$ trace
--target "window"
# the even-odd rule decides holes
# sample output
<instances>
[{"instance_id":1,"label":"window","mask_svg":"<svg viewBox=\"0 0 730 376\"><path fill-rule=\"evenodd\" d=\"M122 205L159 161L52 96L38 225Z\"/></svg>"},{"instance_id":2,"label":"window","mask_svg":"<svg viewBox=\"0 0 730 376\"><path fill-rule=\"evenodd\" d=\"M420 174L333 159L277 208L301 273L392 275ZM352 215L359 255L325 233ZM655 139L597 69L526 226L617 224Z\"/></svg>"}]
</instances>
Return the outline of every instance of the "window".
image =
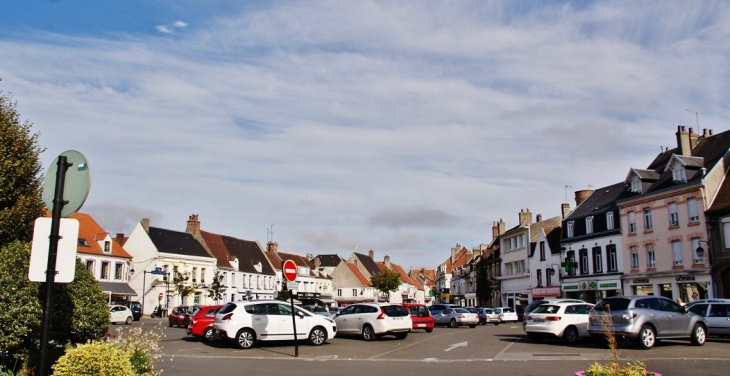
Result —
<instances>
[{"instance_id":1,"label":"window","mask_svg":"<svg viewBox=\"0 0 730 376\"><path fill-rule=\"evenodd\" d=\"M649 231L653 229L652 222L652 218L651 209L646 207L643 211L644 215L644 229L645 231Z\"/></svg>"},{"instance_id":2,"label":"window","mask_svg":"<svg viewBox=\"0 0 730 376\"><path fill-rule=\"evenodd\" d=\"M357 289L352 289L352 296L357 296L358 294Z\"/></svg>"},{"instance_id":3,"label":"window","mask_svg":"<svg viewBox=\"0 0 730 376\"><path fill-rule=\"evenodd\" d=\"M730 248L730 217L726 218L722 218L722 228L724 240L724 246L726 249Z\"/></svg>"},{"instance_id":4,"label":"window","mask_svg":"<svg viewBox=\"0 0 730 376\"><path fill-rule=\"evenodd\" d=\"M573 237L574 235L574 222L572 221L568 221L567 224L567 237Z\"/></svg>"},{"instance_id":5,"label":"window","mask_svg":"<svg viewBox=\"0 0 730 376\"><path fill-rule=\"evenodd\" d=\"M104 253L110 253L111 251L111 246L110 241L105 241L104 244Z\"/></svg>"},{"instance_id":6,"label":"window","mask_svg":"<svg viewBox=\"0 0 730 376\"><path fill-rule=\"evenodd\" d=\"M697 199L693 198L691 198L687 200L687 202L689 221L690 223L694 223L699 222L699 213L698 208Z\"/></svg>"},{"instance_id":7,"label":"window","mask_svg":"<svg viewBox=\"0 0 730 376\"><path fill-rule=\"evenodd\" d=\"M634 178L631 182L631 191L636 193L640 193L642 192L641 181L639 178Z\"/></svg>"},{"instance_id":8,"label":"window","mask_svg":"<svg viewBox=\"0 0 730 376\"><path fill-rule=\"evenodd\" d=\"M546 255L545 242L543 241L541 241L539 245L540 247L540 259L541 261L545 261L546 259Z\"/></svg>"},{"instance_id":9,"label":"window","mask_svg":"<svg viewBox=\"0 0 730 376\"><path fill-rule=\"evenodd\" d=\"M677 204L675 202L671 202L668 206L669 216L669 225L673 227L679 226L679 216Z\"/></svg>"},{"instance_id":10,"label":"window","mask_svg":"<svg viewBox=\"0 0 730 376\"><path fill-rule=\"evenodd\" d=\"M704 263L704 254L703 258L699 258L699 257L696 252L696 251L699 246L699 244L700 238L695 237L691 239L691 250L694 265L700 265ZM711 250L709 249L706 251L708 252Z\"/></svg>"},{"instance_id":11,"label":"window","mask_svg":"<svg viewBox=\"0 0 730 376\"><path fill-rule=\"evenodd\" d=\"M110 266L108 261L104 261L102 262L101 279L109 279L109 268Z\"/></svg>"},{"instance_id":12,"label":"window","mask_svg":"<svg viewBox=\"0 0 730 376\"><path fill-rule=\"evenodd\" d=\"M637 251L637 247L632 247L630 248L631 258L631 269L634 270L638 270L639 268L639 256Z\"/></svg>"},{"instance_id":13,"label":"window","mask_svg":"<svg viewBox=\"0 0 730 376\"><path fill-rule=\"evenodd\" d=\"M614 217L613 212L607 212L606 215L606 229L609 230L610 230L614 229Z\"/></svg>"},{"instance_id":14,"label":"window","mask_svg":"<svg viewBox=\"0 0 730 376\"><path fill-rule=\"evenodd\" d=\"M77 243L78 241L78 246L89 247L90 247L86 239L84 238L78 238Z\"/></svg>"},{"instance_id":15,"label":"window","mask_svg":"<svg viewBox=\"0 0 730 376\"><path fill-rule=\"evenodd\" d=\"M193 284L197 282L197 268L193 266L191 276Z\"/></svg>"},{"instance_id":16,"label":"window","mask_svg":"<svg viewBox=\"0 0 730 376\"><path fill-rule=\"evenodd\" d=\"M601 247L594 247L593 250L593 269L594 273L601 273L603 272L602 267L602 251Z\"/></svg>"},{"instance_id":17,"label":"window","mask_svg":"<svg viewBox=\"0 0 730 376\"><path fill-rule=\"evenodd\" d=\"M340 297L342 296L342 289L337 289L337 296Z\"/></svg>"},{"instance_id":18,"label":"window","mask_svg":"<svg viewBox=\"0 0 730 376\"><path fill-rule=\"evenodd\" d=\"M200 282L201 284L205 284L205 273L206 269L205 268L201 268L200 271Z\"/></svg>"},{"instance_id":19,"label":"window","mask_svg":"<svg viewBox=\"0 0 730 376\"><path fill-rule=\"evenodd\" d=\"M636 233L636 223L635 214L633 211L629 211L627 216L628 220L628 227L629 225L628 232L631 233Z\"/></svg>"},{"instance_id":20,"label":"window","mask_svg":"<svg viewBox=\"0 0 730 376\"><path fill-rule=\"evenodd\" d=\"M569 272L568 274L572 276L572 275L576 275L576 270L575 251L570 250L572 251L568 251L567 255L567 259L569 259L572 267L571 267Z\"/></svg>"},{"instance_id":21,"label":"window","mask_svg":"<svg viewBox=\"0 0 730 376\"><path fill-rule=\"evenodd\" d=\"M589 272L589 267L588 250L584 248L579 250L580 262L580 273L583 274L588 274Z\"/></svg>"},{"instance_id":22,"label":"window","mask_svg":"<svg viewBox=\"0 0 730 376\"><path fill-rule=\"evenodd\" d=\"M683 257L682 253L681 242L679 241L674 241L671 243L673 262L673 266L682 266L683 264Z\"/></svg>"},{"instance_id":23,"label":"window","mask_svg":"<svg viewBox=\"0 0 730 376\"><path fill-rule=\"evenodd\" d=\"M586 234L590 234L593 233L593 216L588 216L590 217L586 217L585 222L586 220Z\"/></svg>"},{"instance_id":24,"label":"window","mask_svg":"<svg viewBox=\"0 0 730 376\"><path fill-rule=\"evenodd\" d=\"M122 280L123 263L116 263L115 266L115 280Z\"/></svg>"},{"instance_id":25,"label":"window","mask_svg":"<svg viewBox=\"0 0 730 376\"><path fill-rule=\"evenodd\" d=\"M163 281L167 281L168 279L169 274L168 271L168 265L164 265L163 268L163 270L165 274L163 276Z\"/></svg>"},{"instance_id":26,"label":"window","mask_svg":"<svg viewBox=\"0 0 730 376\"><path fill-rule=\"evenodd\" d=\"M686 182L686 178L685 169L682 167L677 167L676 169L672 169L673 175L673 180L676 182Z\"/></svg>"},{"instance_id":27,"label":"window","mask_svg":"<svg viewBox=\"0 0 730 376\"><path fill-rule=\"evenodd\" d=\"M616 247L616 246L612 244L607 246L608 256L608 271L611 272L617 272L618 268L617 252Z\"/></svg>"},{"instance_id":28,"label":"window","mask_svg":"<svg viewBox=\"0 0 730 376\"><path fill-rule=\"evenodd\" d=\"M552 274L554 273L554 269L550 268L548 268L544 271L546 271L546 282L547 286L552 286Z\"/></svg>"},{"instance_id":29,"label":"window","mask_svg":"<svg viewBox=\"0 0 730 376\"><path fill-rule=\"evenodd\" d=\"M647 244L646 248L647 258L647 268L655 268L656 266L656 260L655 256L654 245L652 244Z\"/></svg>"},{"instance_id":30,"label":"window","mask_svg":"<svg viewBox=\"0 0 730 376\"><path fill-rule=\"evenodd\" d=\"M542 271L543 270L539 269L536 271L537 277L537 287L542 287Z\"/></svg>"},{"instance_id":31,"label":"window","mask_svg":"<svg viewBox=\"0 0 730 376\"><path fill-rule=\"evenodd\" d=\"M92 260L87 260L86 263L86 268L92 275L96 274L94 272L94 261Z\"/></svg>"}]
</instances>

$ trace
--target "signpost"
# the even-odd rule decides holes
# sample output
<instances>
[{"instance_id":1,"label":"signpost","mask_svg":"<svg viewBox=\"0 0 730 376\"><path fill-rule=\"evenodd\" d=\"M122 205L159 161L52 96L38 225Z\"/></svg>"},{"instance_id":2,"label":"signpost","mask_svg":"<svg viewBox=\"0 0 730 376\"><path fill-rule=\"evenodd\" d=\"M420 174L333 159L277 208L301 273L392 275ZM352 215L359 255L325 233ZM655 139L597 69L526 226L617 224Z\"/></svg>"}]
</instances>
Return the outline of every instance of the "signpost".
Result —
<instances>
[{"instance_id":1,"label":"signpost","mask_svg":"<svg viewBox=\"0 0 730 376\"><path fill-rule=\"evenodd\" d=\"M162 300L163 296L163 293L159 293L158 298L158 300Z\"/></svg>"},{"instance_id":2,"label":"signpost","mask_svg":"<svg viewBox=\"0 0 730 376\"><path fill-rule=\"evenodd\" d=\"M284 276L290 283L295 283L297 276L297 267L293 260L285 260L282 266L282 272ZM298 357L299 352L298 349L298 343L296 325L296 313L293 302L294 298L293 294L290 289L290 300L292 315L295 345L295 357Z\"/></svg>"}]
</instances>

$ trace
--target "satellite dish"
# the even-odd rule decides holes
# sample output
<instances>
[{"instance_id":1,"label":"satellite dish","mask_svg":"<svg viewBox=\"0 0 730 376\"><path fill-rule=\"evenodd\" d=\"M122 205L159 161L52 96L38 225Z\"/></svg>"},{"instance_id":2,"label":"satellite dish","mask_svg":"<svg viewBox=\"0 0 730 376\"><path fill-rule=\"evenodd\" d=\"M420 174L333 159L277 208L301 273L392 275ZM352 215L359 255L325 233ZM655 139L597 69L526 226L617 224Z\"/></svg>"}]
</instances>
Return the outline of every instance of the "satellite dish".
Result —
<instances>
[{"instance_id":1,"label":"satellite dish","mask_svg":"<svg viewBox=\"0 0 730 376\"><path fill-rule=\"evenodd\" d=\"M53 212L53 201L55 193L56 177L58 169L58 161L60 156L65 156L70 165L66 171L63 198L67 202L63 207L60 217L67 217L77 212L84 203L88 195L90 187L90 172L87 160L79 151L70 150L60 154L54 161L49 168L44 181L43 188L44 202L49 212Z\"/></svg>"}]
</instances>

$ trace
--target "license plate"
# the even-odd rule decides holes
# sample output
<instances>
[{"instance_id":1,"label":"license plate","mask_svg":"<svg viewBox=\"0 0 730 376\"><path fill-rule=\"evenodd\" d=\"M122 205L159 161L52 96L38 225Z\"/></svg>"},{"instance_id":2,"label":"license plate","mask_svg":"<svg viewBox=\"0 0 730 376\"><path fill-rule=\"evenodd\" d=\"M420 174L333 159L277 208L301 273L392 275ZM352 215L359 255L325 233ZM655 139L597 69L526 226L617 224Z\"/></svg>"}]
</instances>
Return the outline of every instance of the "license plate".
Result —
<instances>
[{"instance_id":1,"label":"license plate","mask_svg":"<svg viewBox=\"0 0 730 376\"><path fill-rule=\"evenodd\" d=\"M417 324L417 327L426 327L426 324Z\"/></svg>"},{"instance_id":2,"label":"license plate","mask_svg":"<svg viewBox=\"0 0 730 376\"><path fill-rule=\"evenodd\" d=\"M534 322L539 323L543 323L546 321L543 319L533 319Z\"/></svg>"},{"instance_id":3,"label":"license plate","mask_svg":"<svg viewBox=\"0 0 730 376\"><path fill-rule=\"evenodd\" d=\"M394 317L391 319L396 320L403 320L403 317Z\"/></svg>"}]
</instances>

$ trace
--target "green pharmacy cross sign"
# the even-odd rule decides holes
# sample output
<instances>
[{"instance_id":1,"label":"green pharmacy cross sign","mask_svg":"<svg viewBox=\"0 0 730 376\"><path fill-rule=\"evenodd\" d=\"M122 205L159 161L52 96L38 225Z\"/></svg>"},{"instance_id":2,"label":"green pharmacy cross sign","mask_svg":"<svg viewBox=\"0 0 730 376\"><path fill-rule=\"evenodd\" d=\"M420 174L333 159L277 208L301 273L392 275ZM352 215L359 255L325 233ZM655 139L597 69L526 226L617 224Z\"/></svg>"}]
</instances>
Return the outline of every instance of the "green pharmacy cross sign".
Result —
<instances>
[{"instance_id":1,"label":"green pharmacy cross sign","mask_svg":"<svg viewBox=\"0 0 730 376\"><path fill-rule=\"evenodd\" d=\"M565 259L561 266L563 267L566 272L566 273L570 273L572 268L576 267L576 263L574 262L570 259Z\"/></svg>"}]
</instances>

